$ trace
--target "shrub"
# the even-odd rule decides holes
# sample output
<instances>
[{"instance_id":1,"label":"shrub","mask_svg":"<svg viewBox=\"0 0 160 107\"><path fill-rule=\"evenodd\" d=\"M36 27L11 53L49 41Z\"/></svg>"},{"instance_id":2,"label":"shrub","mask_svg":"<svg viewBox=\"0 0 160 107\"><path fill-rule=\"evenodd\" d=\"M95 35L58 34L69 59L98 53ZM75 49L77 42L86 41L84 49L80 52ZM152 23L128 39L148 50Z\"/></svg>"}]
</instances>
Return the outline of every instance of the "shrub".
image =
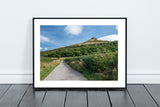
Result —
<instances>
[{"instance_id":1,"label":"shrub","mask_svg":"<svg viewBox=\"0 0 160 107\"><path fill-rule=\"evenodd\" d=\"M88 55L79 57L67 58L65 59L66 63L72 67L74 69L78 71L83 73L86 78L90 80L105 80L103 79L110 80L117 80L118 78L118 56L117 52L110 52L106 54L100 54Z\"/></svg>"}]
</instances>

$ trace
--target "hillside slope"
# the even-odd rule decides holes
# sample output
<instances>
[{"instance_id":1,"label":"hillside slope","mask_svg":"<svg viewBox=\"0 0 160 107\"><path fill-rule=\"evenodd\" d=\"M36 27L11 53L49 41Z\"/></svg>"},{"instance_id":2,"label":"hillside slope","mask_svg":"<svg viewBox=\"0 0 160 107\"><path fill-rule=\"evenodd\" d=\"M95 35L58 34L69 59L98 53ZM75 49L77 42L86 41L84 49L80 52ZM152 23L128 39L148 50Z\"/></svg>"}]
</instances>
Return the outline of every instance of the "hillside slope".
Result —
<instances>
[{"instance_id":1,"label":"hillside slope","mask_svg":"<svg viewBox=\"0 0 160 107\"><path fill-rule=\"evenodd\" d=\"M118 41L113 41L113 42L98 40L95 38L91 38L91 39L85 42L78 44L72 45L65 47L60 48L46 51L41 51L41 56L46 57L58 57L56 58L65 57L71 57L78 56L87 55L95 53L107 53L109 51L113 52L117 50L118 50Z\"/></svg>"},{"instance_id":2,"label":"hillside slope","mask_svg":"<svg viewBox=\"0 0 160 107\"><path fill-rule=\"evenodd\" d=\"M47 77L50 73L60 62L64 60L69 66L75 70L80 72L89 80L117 80L118 78L118 41L106 41L98 40L94 37L85 42L68 46L55 49L46 51L41 51L41 76L42 80ZM59 63L57 64L52 64L54 63ZM64 76L62 75L61 75L62 77Z\"/></svg>"}]
</instances>

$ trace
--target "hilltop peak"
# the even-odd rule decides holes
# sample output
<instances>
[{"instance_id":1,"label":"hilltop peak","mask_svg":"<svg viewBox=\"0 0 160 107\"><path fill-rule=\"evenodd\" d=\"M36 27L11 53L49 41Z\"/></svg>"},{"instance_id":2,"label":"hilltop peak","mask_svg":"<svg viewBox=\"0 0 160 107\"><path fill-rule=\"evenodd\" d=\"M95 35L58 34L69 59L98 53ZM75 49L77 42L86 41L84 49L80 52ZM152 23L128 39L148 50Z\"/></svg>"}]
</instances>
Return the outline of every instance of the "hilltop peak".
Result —
<instances>
[{"instance_id":1,"label":"hilltop peak","mask_svg":"<svg viewBox=\"0 0 160 107\"><path fill-rule=\"evenodd\" d=\"M92 37L92 38L87 41L97 41L98 39L94 37Z\"/></svg>"}]
</instances>

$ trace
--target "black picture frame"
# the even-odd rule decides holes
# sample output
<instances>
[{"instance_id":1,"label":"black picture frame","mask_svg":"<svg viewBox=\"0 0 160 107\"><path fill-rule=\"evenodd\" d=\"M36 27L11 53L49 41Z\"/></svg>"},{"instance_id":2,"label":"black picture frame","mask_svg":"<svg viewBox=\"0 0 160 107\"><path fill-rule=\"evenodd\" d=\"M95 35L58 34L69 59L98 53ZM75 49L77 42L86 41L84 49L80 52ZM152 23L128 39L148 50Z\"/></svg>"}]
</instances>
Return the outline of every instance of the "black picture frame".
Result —
<instances>
[{"instance_id":1,"label":"black picture frame","mask_svg":"<svg viewBox=\"0 0 160 107\"><path fill-rule=\"evenodd\" d=\"M92 89L90 88L95 89L103 88L108 89L126 89L127 85L127 18L125 17L94 17L90 18L84 17L62 17L64 18L60 17L36 17L32 18L32 25L33 31L32 30L33 39L33 88L37 90L48 89L46 90L53 89L59 89L63 88L68 89L72 88L77 89L81 89L83 88L88 89ZM123 87L36 87L35 84L35 47L34 49L35 45L35 20L37 20L38 19L124 19L125 21L125 79L124 83L125 81L125 86Z\"/></svg>"}]
</instances>

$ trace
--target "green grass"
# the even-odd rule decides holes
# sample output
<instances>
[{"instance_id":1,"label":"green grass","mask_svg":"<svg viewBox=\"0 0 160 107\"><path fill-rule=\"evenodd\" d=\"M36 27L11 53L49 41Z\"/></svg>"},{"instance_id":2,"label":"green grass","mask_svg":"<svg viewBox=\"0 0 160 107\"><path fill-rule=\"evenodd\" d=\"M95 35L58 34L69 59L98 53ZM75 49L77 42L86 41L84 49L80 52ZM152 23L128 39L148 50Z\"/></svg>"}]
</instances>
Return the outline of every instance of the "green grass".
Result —
<instances>
[{"instance_id":1,"label":"green grass","mask_svg":"<svg viewBox=\"0 0 160 107\"><path fill-rule=\"evenodd\" d=\"M40 59L41 62L50 62L58 59L56 58L45 57L41 56Z\"/></svg>"},{"instance_id":2,"label":"green grass","mask_svg":"<svg viewBox=\"0 0 160 107\"><path fill-rule=\"evenodd\" d=\"M41 62L40 67L40 80L44 80L51 72L55 67L59 65L62 60L55 60L51 62Z\"/></svg>"}]
</instances>

